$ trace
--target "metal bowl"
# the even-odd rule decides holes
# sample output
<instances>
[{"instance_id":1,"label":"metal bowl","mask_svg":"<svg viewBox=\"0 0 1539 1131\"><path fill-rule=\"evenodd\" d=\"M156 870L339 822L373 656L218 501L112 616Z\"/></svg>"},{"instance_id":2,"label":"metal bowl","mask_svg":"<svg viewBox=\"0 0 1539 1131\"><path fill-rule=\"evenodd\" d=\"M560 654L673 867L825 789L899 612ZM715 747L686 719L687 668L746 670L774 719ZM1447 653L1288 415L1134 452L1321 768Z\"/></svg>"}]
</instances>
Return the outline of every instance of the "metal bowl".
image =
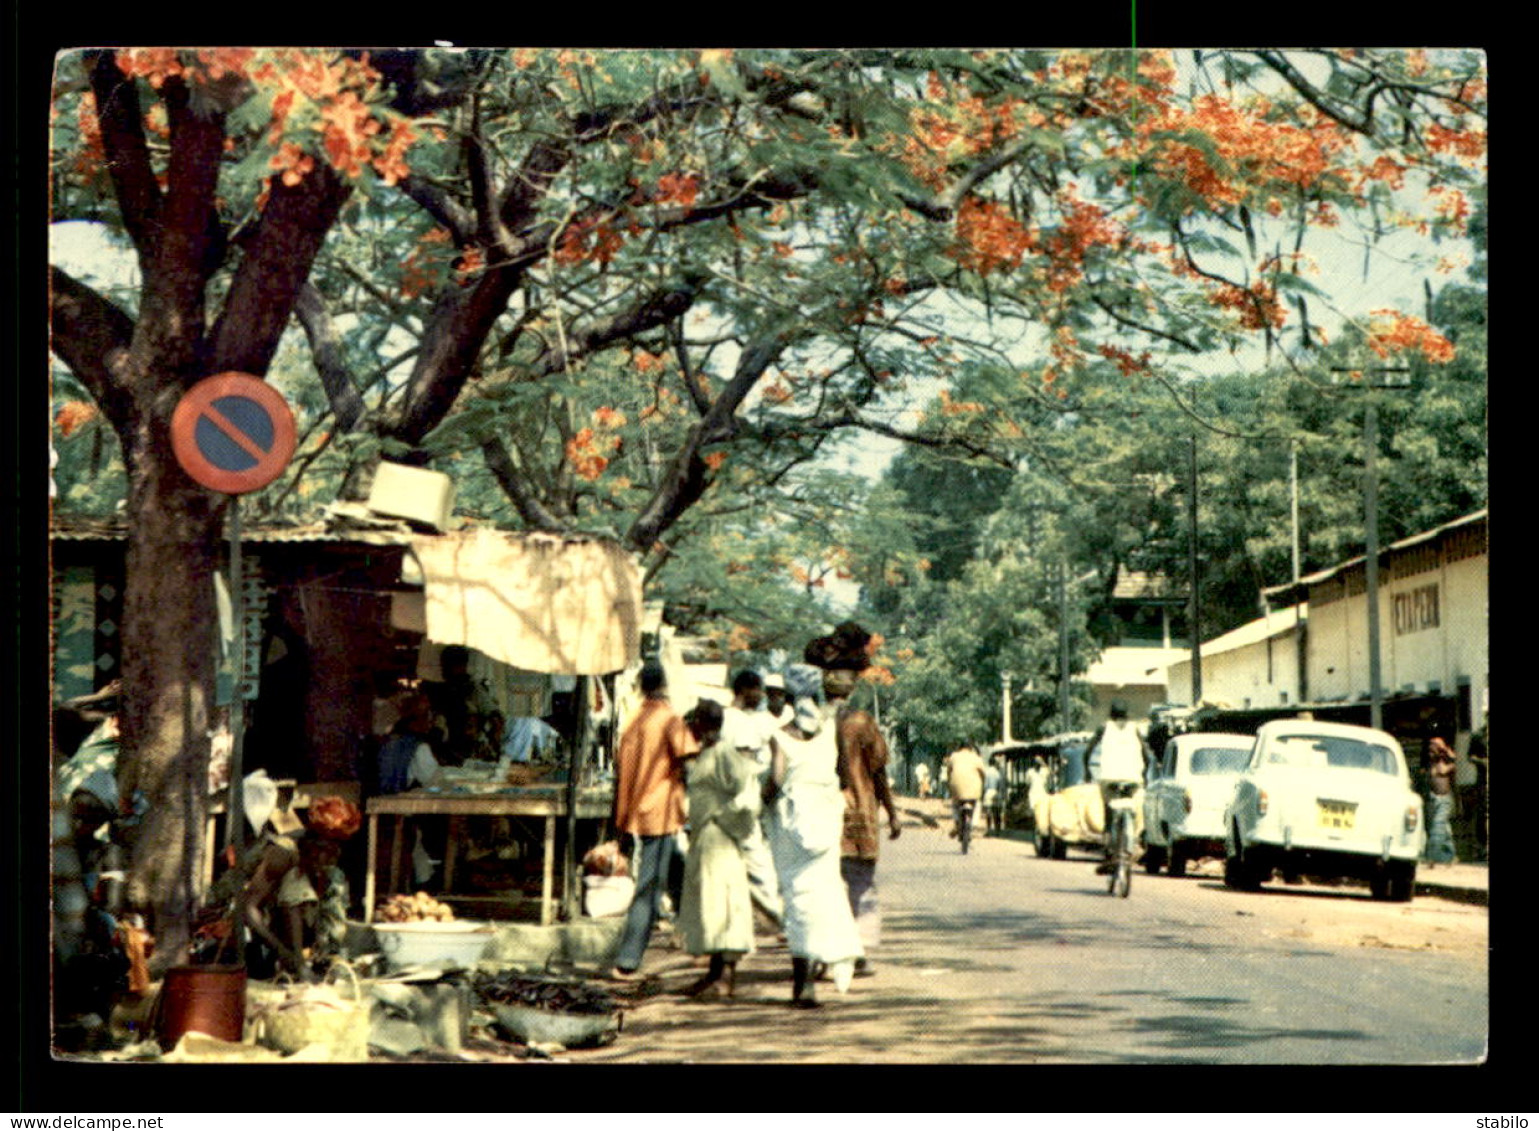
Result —
<instances>
[{"instance_id":1,"label":"metal bowl","mask_svg":"<svg viewBox=\"0 0 1539 1131\"><path fill-rule=\"evenodd\" d=\"M455 920L443 922L372 923L380 949L392 968L447 963L470 967L483 957L496 932L491 925L476 921Z\"/></svg>"},{"instance_id":2,"label":"metal bowl","mask_svg":"<svg viewBox=\"0 0 1539 1131\"><path fill-rule=\"evenodd\" d=\"M619 1011L591 1014L557 1012L519 1004L494 1003L494 1009L501 1024L526 1044L559 1044L566 1047L581 1047L602 1042L610 1033L619 1032Z\"/></svg>"}]
</instances>

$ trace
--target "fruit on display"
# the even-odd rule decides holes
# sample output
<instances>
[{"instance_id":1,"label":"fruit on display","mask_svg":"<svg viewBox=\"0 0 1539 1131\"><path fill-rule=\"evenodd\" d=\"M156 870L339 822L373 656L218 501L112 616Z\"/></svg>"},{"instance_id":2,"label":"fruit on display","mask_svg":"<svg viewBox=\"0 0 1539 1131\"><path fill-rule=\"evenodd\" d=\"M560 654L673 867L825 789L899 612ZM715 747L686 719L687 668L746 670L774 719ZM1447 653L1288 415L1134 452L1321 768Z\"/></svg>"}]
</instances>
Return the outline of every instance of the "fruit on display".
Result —
<instances>
[{"instance_id":1,"label":"fruit on display","mask_svg":"<svg viewBox=\"0 0 1539 1131\"><path fill-rule=\"evenodd\" d=\"M400 894L393 895L378 905L375 915L376 920L391 923L420 922L445 922L454 920L454 914L451 908L424 892L419 891L412 895Z\"/></svg>"}]
</instances>

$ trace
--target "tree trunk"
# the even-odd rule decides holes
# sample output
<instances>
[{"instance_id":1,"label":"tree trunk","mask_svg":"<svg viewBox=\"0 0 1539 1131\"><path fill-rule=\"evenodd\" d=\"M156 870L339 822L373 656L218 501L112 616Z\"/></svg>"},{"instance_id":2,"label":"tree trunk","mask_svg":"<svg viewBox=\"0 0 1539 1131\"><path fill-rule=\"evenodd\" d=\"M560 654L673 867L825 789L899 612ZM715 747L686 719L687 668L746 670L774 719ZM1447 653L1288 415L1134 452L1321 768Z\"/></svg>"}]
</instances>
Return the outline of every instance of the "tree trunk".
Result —
<instances>
[{"instance_id":1,"label":"tree trunk","mask_svg":"<svg viewBox=\"0 0 1539 1131\"><path fill-rule=\"evenodd\" d=\"M158 942L154 965L157 970L183 960L198 896L203 833L207 816L209 734L218 642L214 579L225 500L189 481L166 445L143 443L134 458L129 503L129 533L122 640L123 678L122 756L118 768L120 796L129 805L137 790L152 801L134 837L127 895L131 905L145 913Z\"/></svg>"}]
</instances>

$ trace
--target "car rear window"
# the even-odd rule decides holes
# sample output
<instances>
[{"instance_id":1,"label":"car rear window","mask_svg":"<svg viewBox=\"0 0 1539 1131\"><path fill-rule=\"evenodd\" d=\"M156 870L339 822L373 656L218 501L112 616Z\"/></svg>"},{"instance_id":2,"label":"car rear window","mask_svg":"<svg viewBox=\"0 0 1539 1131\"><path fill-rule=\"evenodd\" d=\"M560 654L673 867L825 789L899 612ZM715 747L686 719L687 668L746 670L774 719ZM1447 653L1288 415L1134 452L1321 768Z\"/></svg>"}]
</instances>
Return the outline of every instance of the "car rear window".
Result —
<instances>
[{"instance_id":1,"label":"car rear window","mask_svg":"<svg viewBox=\"0 0 1539 1131\"><path fill-rule=\"evenodd\" d=\"M1191 773L1198 775L1211 774L1236 773L1242 772L1250 760L1251 748L1211 747L1197 749L1192 752L1190 767Z\"/></svg>"},{"instance_id":2,"label":"car rear window","mask_svg":"<svg viewBox=\"0 0 1539 1131\"><path fill-rule=\"evenodd\" d=\"M1269 763L1311 768L1364 769L1389 774L1398 774L1398 764L1393 752L1389 747L1352 738L1328 735L1290 734L1275 737L1270 744L1267 759Z\"/></svg>"}]
</instances>

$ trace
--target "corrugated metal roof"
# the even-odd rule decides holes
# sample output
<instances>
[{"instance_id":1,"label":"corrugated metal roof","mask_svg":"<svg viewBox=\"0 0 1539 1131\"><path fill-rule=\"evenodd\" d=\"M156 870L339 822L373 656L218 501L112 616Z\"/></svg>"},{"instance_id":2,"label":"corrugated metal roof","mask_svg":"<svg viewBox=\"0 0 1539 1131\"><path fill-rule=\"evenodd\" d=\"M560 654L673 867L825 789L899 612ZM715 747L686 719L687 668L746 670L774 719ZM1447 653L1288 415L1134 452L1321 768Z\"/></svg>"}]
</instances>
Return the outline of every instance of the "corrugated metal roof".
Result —
<instances>
[{"instance_id":1,"label":"corrugated metal roof","mask_svg":"<svg viewBox=\"0 0 1539 1131\"><path fill-rule=\"evenodd\" d=\"M387 545L410 546L411 532L406 526L371 528L336 527L322 522L302 525L245 526L242 531L242 542L265 543L360 543L372 545ZM57 541L122 541L127 539L128 527L126 519L55 515L50 521L50 537Z\"/></svg>"},{"instance_id":2,"label":"corrugated metal roof","mask_svg":"<svg viewBox=\"0 0 1539 1131\"><path fill-rule=\"evenodd\" d=\"M1396 553L1420 544L1440 538L1454 530L1486 520L1488 516L1488 507L1476 511L1429 530L1392 543L1381 549L1381 556ZM1297 585L1302 587L1316 585L1348 569L1366 562L1366 553L1318 572L1300 578ZM1267 597L1292 590L1294 582L1262 589L1262 596Z\"/></svg>"},{"instance_id":3,"label":"corrugated metal roof","mask_svg":"<svg viewBox=\"0 0 1539 1131\"><path fill-rule=\"evenodd\" d=\"M339 521L324 521L301 524L242 525L242 543L320 543L410 547L413 539L425 536L413 530L406 523L381 520L361 522L353 517ZM127 519L55 514L50 519L50 538L57 541L122 541L127 539ZM530 541L578 542L583 543L613 541L590 535L568 535L529 531L525 532L501 532L509 536Z\"/></svg>"},{"instance_id":4,"label":"corrugated metal roof","mask_svg":"<svg viewBox=\"0 0 1539 1131\"><path fill-rule=\"evenodd\" d=\"M1299 605L1275 611L1268 616L1255 620L1201 644L1201 656L1206 657L1227 652L1274 637L1288 634L1296 629L1299 619ZM1190 663L1189 650L1185 656L1174 661L1171 666L1176 666L1183 662Z\"/></svg>"}]
</instances>

